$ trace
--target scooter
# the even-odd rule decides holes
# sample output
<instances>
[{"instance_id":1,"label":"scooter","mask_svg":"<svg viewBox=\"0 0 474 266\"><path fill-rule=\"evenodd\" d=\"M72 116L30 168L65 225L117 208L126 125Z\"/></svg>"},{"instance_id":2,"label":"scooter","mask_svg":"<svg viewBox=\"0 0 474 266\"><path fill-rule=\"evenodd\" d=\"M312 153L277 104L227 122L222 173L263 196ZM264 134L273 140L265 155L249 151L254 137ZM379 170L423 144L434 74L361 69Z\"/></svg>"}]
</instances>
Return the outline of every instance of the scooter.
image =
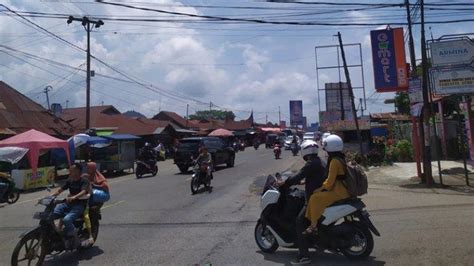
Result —
<instances>
[{"instance_id":1,"label":"scooter","mask_svg":"<svg viewBox=\"0 0 474 266\"><path fill-rule=\"evenodd\" d=\"M151 174L152 176L156 176L158 172L158 167L155 160L141 161L143 160L137 160L137 164L135 172L137 179L139 179L143 177L143 175L147 174Z\"/></svg>"},{"instance_id":2,"label":"scooter","mask_svg":"<svg viewBox=\"0 0 474 266\"><path fill-rule=\"evenodd\" d=\"M293 156L297 156L298 152L298 145L294 143L292 143L291 146L291 148Z\"/></svg>"},{"instance_id":3,"label":"scooter","mask_svg":"<svg viewBox=\"0 0 474 266\"><path fill-rule=\"evenodd\" d=\"M2 174L2 179L0 182L4 182L7 186L7 188L2 198L0 198L0 203L5 203L12 204L18 201L20 194L19 190L16 187L16 185L13 179L8 175L6 175Z\"/></svg>"},{"instance_id":4,"label":"scooter","mask_svg":"<svg viewBox=\"0 0 474 266\"><path fill-rule=\"evenodd\" d=\"M281 151L281 147L278 145L274 145L273 151L275 158L276 159L280 159Z\"/></svg>"},{"instance_id":5,"label":"scooter","mask_svg":"<svg viewBox=\"0 0 474 266\"><path fill-rule=\"evenodd\" d=\"M337 202L326 209L318 222L318 233L307 237L311 247L321 251L328 250L335 253L341 253L351 259L360 259L367 258L371 253L374 247L374 242L372 233L379 237L380 234L371 221L369 217L369 213L365 210L365 205L359 198L353 198ZM261 205L262 211L260 219L257 222L254 232L254 236L258 247L265 253L273 253L281 246L287 248L297 248L296 243L296 218L298 214L305 205L305 199L304 192L295 188L292 189L284 185L279 188L275 187L276 178L270 175L267 179L261 199Z\"/></svg>"},{"instance_id":6,"label":"scooter","mask_svg":"<svg viewBox=\"0 0 474 266\"><path fill-rule=\"evenodd\" d=\"M196 164L195 165L193 170L194 172L191 179L191 191L193 195L197 193L201 185L205 185L204 186L208 191L210 194L212 191L211 181L212 179L212 172L210 167L208 163L204 162L200 164L202 165Z\"/></svg>"}]
</instances>

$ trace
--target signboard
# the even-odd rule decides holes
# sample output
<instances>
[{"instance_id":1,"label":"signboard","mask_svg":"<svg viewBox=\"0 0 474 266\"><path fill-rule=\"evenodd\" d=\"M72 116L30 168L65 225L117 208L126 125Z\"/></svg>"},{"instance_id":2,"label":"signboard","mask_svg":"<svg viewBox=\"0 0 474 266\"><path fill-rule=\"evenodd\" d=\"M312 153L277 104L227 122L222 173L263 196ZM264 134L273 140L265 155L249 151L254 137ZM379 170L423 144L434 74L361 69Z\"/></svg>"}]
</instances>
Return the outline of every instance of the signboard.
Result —
<instances>
[{"instance_id":1,"label":"signboard","mask_svg":"<svg viewBox=\"0 0 474 266\"><path fill-rule=\"evenodd\" d=\"M320 125L324 130L335 131L347 131L356 130L355 120L340 120L340 111L323 111L325 112L320 112L319 117L320 121ZM368 118L358 119L359 125L360 130L366 130L370 129L370 122Z\"/></svg>"},{"instance_id":2,"label":"signboard","mask_svg":"<svg viewBox=\"0 0 474 266\"><path fill-rule=\"evenodd\" d=\"M326 111L341 111L341 101L343 106L345 113L346 118L352 117L352 108L350 94L349 89L346 83L342 83L336 82L338 83L325 83L326 107ZM342 91L342 100L341 97L341 89Z\"/></svg>"},{"instance_id":3,"label":"signboard","mask_svg":"<svg viewBox=\"0 0 474 266\"><path fill-rule=\"evenodd\" d=\"M371 31L372 57L374 70L375 88L377 92L383 92L404 91L408 89L408 69L406 63L406 61L403 28L389 29L377 30Z\"/></svg>"},{"instance_id":4,"label":"signboard","mask_svg":"<svg viewBox=\"0 0 474 266\"><path fill-rule=\"evenodd\" d=\"M439 66L467 64L471 64L474 58L474 42L469 39L460 39L456 40L433 42L431 44L431 58L433 66Z\"/></svg>"},{"instance_id":5,"label":"signboard","mask_svg":"<svg viewBox=\"0 0 474 266\"><path fill-rule=\"evenodd\" d=\"M298 126L303 124L303 108L302 101L300 100L293 100L289 102L290 112L290 122L291 126Z\"/></svg>"},{"instance_id":6,"label":"signboard","mask_svg":"<svg viewBox=\"0 0 474 266\"><path fill-rule=\"evenodd\" d=\"M37 188L46 187L49 183L50 180L53 180L55 174L54 171L55 171L53 166L48 167L42 167L37 169L36 176L33 176L31 169L21 169L23 170L16 169L12 170L11 175L14 180L16 184L17 188L21 189L26 190Z\"/></svg>"},{"instance_id":7,"label":"signboard","mask_svg":"<svg viewBox=\"0 0 474 266\"><path fill-rule=\"evenodd\" d=\"M420 117L422 110L423 104L421 101L420 103L416 103L411 105L410 108L410 114L414 117Z\"/></svg>"},{"instance_id":8,"label":"signboard","mask_svg":"<svg viewBox=\"0 0 474 266\"><path fill-rule=\"evenodd\" d=\"M462 67L450 68L452 67L444 68L435 68L431 69L431 76L433 80L434 88L434 92L437 94L467 94L474 93L474 66L469 66L465 67L461 66Z\"/></svg>"},{"instance_id":9,"label":"signboard","mask_svg":"<svg viewBox=\"0 0 474 266\"><path fill-rule=\"evenodd\" d=\"M408 96L409 94L410 104L413 104L411 105L421 102L423 102L422 85L422 80L418 77L414 77L416 78L410 78L409 81Z\"/></svg>"}]
</instances>

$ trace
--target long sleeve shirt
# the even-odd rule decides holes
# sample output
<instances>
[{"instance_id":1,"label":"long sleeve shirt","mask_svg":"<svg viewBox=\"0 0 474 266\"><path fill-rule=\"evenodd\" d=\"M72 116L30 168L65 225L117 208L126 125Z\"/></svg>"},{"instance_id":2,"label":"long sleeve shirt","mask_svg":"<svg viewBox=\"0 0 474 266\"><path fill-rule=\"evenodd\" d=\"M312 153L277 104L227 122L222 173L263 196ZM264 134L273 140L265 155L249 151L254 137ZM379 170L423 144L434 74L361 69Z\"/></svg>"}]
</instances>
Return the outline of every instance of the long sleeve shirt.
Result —
<instances>
[{"instance_id":1,"label":"long sleeve shirt","mask_svg":"<svg viewBox=\"0 0 474 266\"><path fill-rule=\"evenodd\" d=\"M332 191L339 195L343 196L348 197L350 196L346 188L342 182L342 181L337 179L338 176L343 176L346 174L345 171L345 167L339 159L332 159L329 164L329 168L328 175L327 179L324 181L321 188L326 190L328 191Z\"/></svg>"},{"instance_id":2,"label":"long sleeve shirt","mask_svg":"<svg viewBox=\"0 0 474 266\"><path fill-rule=\"evenodd\" d=\"M305 188L306 200L308 200L313 191L318 188L322 185L325 179L325 175L326 171L319 158L312 160L307 162L303 167L297 174L293 176L288 178L288 179L285 183L290 186L299 184L302 179L305 179Z\"/></svg>"}]
</instances>

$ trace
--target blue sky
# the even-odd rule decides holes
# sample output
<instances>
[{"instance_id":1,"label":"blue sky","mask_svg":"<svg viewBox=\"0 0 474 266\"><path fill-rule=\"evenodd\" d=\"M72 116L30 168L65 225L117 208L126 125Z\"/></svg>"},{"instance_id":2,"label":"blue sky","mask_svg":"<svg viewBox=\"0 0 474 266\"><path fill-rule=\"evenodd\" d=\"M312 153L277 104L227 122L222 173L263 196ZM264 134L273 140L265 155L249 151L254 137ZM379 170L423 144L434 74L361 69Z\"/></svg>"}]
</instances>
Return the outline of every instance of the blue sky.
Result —
<instances>
[{"instance_id":1,"label":"blue sky","mask_svg":"<svg viewBox=\"0 0 474 266\"><path fill-rule=\"evenodd\" d=\"M301 99L304 103L304 112L310 122L316 121L319 109L315 65L315 46L338 44L335 35L340 30L344 43L361 43L368 112L393 111L393 105L383 104L384 99L393 97L392 93L374 94L369 31L385 26L304 26L191 21L187 18L100 4L85 0L1 1L13 10L111 18L156 19L181 20L169 22L105 21L105 25L91 34L91 48L94 55L128 76L126 77L93 60L92 68L98 74L92 80L92 105L109 104L116 106L120 111L135 110L151 116L162 110L172 110L184 115L188 103L192 112L208 108L211 101L215 109L233 110L239 119L247 118L253 108L257 121L278 121L278 107L281 107L282 120L288 120L288 101ZM35 29L19 17L3 12L0 16L0 46L0 78L39 103L46 105L46 98L42 90L47 84L53 87L50 96L51 101L72 107L85 105L85 54ZM126 2L137 6L195 14L243 18L259 18L278 21L313 21L335 23L365 23L406 22L406 9L398 7L354 11L363 6L335 6L271 3L260 1L225 1L213 0L203 1L142 0ZM68 25L64 19L27 17L32 21L79 47L86 47L85 32L79 22ZM439 21L468 18L473 19L472 5L463 10L459 7L444 7L457 10L426 10L426 21ZM436 38L445 34L471 32L474 22L464 23L427 25L427 34ZM328 49L317 55L319 65L337 65L336 49ZM319 85L339 81L337 71L321 71ZM347 48L346 53L349 63L357 64L359 58L358 49ZM350 72L354 87L361 85L361 72L356 69ZM450 1L426 0L427 4L448 3L470 3L470 0ZM420 58L419 25L414 30L418 58ZM371 1L359 0L358 3L398 3L403 1ZM127 82L127 77L132 77L143 85ZM223 8L227 6L254 7L249 9ZM351 3L355 1L332 1L336 3ZM362 97L361 91L356 91L356 98ZM42 57L34 58L24 53ZM324 93L320 101L324 103ZM66 65L57 65L55 61Z\"/></svg>"}]
</instances>

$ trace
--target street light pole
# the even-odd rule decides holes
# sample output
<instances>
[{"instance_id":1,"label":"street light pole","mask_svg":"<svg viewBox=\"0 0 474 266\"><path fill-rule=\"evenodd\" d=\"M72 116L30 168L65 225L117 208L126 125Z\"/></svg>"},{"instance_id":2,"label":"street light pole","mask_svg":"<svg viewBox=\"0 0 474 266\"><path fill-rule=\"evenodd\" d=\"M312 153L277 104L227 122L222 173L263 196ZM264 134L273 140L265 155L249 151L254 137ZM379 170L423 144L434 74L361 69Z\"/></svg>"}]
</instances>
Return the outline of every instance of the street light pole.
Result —
<instances>
[{"instance_id":1,"label":"street light pole","mask_svg":"<svg viewBox=\"0 0 474 266\"><path fill-rule=\"evenodd\" d=\"M80 21L87 33L87 51L86 49L87 57L87 62L86 85L86 130L90 128L90 79L91 75L90 64L90 33L94 27L97 28L104 24L102 20L92 20L85 16L86 17L80 18L74 18L73 16L69 16L68 20L67 21L68 25L74 21ZM91 24L93 24L93 27L91 27Z\"/></svg>"},{"instance_id":2,"label":"street light pole","mask_svg":"<svg viewBox=\"0 0 474 266\"><path fill-rule=\"evenodd\" d=\"M50 108L49 94L48 94L49 92L52 88L53 87L49 85L45 87L43 92L46 94L47 103L48 109L49 112Z\"/></svg>"}]
</instances>

